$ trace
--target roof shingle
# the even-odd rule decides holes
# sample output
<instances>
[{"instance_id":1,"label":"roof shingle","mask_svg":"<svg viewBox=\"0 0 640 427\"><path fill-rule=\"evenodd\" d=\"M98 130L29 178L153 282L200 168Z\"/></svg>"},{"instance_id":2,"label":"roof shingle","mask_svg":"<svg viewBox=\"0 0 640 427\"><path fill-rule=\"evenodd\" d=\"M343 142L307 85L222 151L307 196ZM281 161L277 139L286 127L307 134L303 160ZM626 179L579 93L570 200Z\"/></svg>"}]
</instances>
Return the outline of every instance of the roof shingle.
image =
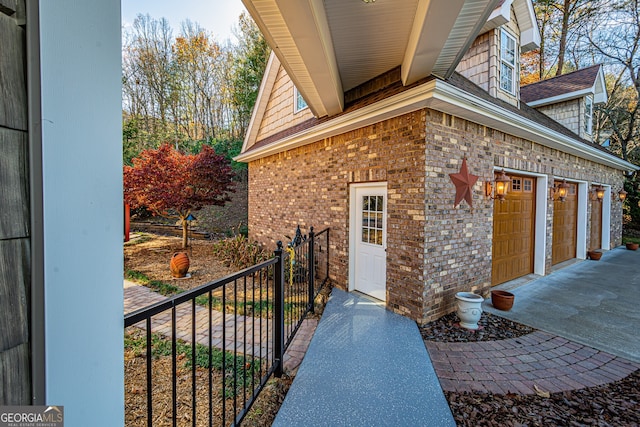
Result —
<instances>
[{"instance_id":1,"label":"roof shingle","mask_svg":"<svg viewBox=\"0 0 640 427\"><path fill-rule=\"evenodd\" d=\"M601 65L597 64L592 66L559 76L551 78L527 85L520 88L521 101L527 104L538 100L550 98L583 90L588 89L594 86Z\"/></svg>"}]
</instances>

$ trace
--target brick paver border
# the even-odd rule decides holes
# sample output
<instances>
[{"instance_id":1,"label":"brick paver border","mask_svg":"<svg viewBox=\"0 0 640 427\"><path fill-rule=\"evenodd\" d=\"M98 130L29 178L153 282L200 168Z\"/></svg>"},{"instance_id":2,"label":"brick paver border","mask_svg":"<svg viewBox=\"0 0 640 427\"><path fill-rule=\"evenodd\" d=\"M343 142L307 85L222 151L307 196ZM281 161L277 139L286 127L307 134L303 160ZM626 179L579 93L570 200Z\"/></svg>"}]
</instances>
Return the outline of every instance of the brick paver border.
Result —
<instances>
[{"instance_id":1,"label":"brick paver border","mask_svg":"<svg viewBox=\"0 0 640 427\"><path fill-rule=\"evenodd\" d=\"M233 350L235 346L239 352L259 357L270 357L272 345L271 335L272 329L272 322L252 322L245 316L226 314L226 337L224 347L228 350ZM284 356L284 372L293 372L298 368L303 359L317 325L317 319L305 319L296 334ZM128 313L166 299L167 298L147 288L125 280L124 285L124 314ZM176 311L176 338L190 343L192 335L192 309L190 304L182 304ZM196 341L203 345L208 345L209 340L208 319L208 310L204 307L196 306ZM152 317L151 330L165 336L171 336L171 312L168 311ZM212 321L212 345L217 348L222 349L222 313L213 312ZM144 321L133 326L143 329L146 327ZM260 330L253 330L261 325ZM262 346L253 344L261 342Z\"/></svg>"},{"instance_id":2,"label":"brick paver border","mask_svg":"<svg viewBox=\"0 0 640 427\"><path fill-rule=\"evenodd\" d=\"M640 364L595 349L542 331L535 332L516 338L494 341L455 343L427 342L426 346L443 390L454 392L481 392L497 394L536 394L536 388L552 393L602 385L622 379L640 368Z\"/></svg>"}]
</instances>

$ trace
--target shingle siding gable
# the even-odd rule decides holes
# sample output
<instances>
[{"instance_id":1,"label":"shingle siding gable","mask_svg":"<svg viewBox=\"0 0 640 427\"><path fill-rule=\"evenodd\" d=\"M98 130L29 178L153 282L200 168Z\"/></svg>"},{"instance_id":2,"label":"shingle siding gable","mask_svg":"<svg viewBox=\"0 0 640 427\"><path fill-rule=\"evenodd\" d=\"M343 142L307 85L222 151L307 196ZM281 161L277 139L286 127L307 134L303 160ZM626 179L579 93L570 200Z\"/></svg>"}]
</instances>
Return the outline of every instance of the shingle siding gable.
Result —
<instances>
[{"instance_id":1,"label":"shingle siding gable","mask_svg":"<svg viewBox=\"0 0 640 427\"><path fill-rule=\"evenodd\" d=\"M266 109L265 114L260 125L257 137L257 141L263 140L286 129L296 126L314 117L309 109L304 109L294 114L294 84L282 66L280 66L273 88L270 94Z\"/></svg>"}]
</instances>

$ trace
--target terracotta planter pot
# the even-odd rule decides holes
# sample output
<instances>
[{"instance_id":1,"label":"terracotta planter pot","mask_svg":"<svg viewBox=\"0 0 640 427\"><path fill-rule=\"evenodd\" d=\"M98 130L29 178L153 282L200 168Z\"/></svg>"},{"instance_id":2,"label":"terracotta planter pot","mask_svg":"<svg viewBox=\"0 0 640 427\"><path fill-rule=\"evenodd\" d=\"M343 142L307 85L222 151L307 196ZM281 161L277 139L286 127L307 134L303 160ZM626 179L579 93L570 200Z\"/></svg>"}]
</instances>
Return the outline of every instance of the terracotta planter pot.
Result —
<instances>
[{"instance_id":1,"label":"terracotta planter pot","mask_svg":"<svg viewBox=\"0 0 640 427\"><path fill-rule=\"evenodd\" d=\"M512 308L514 301L514 294L506 291L500 290L491 290L491 298L492 304L495 308L499 310L508 311Z\"/></svg>"},{"instance_id":2,"label":"terracotta planter pot","mask_svg":"<svg viewBox=\"0 0 640 427\"><path fill-rule=\"evenodd\" d=\"M188 256L185 252L176 252L172 257L170 263L170 269L173 277L180 278L185 277L190 265L190 262Z\"/></svg>"},{"instance_id":3,"label":"terracotta planter pot","mask_svg":"<svg viewBox=\"0 0 640 427\"><path fill-rule=\"evenodd\" d=\"M639 248L639 244L637 243L633 243L629 242L631 243L626 243L626 247L628 250L632 250L634 251L638 249Z\"/></svg>"},{"instance_id":4,"label":"terracotta planter pot","mask_svg":"<svg viewBox=\"0 0 640 427\"><path fill-rule=\"evenodd\" d=\"M597 261L601 259L602 255L602 252L596 251L589 251L588 250L587 255L589 259Z\"/></svg>"}]
</instances>

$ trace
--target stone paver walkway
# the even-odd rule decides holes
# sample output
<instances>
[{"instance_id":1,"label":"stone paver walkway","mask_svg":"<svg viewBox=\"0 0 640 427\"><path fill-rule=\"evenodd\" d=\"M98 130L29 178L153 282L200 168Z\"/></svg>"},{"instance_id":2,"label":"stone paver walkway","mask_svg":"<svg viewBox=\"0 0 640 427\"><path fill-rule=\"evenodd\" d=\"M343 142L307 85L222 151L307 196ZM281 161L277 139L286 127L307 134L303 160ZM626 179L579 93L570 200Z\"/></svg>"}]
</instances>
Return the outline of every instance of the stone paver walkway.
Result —
<instances>
[{"instance_id":1,"label":"stone paver walkway","mask_svg":"<svg viewBox=\"0 0 640 427\"><path fill-rule=\"evenodd\" d=\"M551 393L596 386L620 380L640 368L639 364L542 331L536 331L527 335L506 340L463 343L446 343L428 342L427 348L442 387L445 391L470 392L481 392L497 394L515 393L520 394L536 394L534 386Z\"/></svg>"},{"instance_id":2,"label":"stone paver walkway","mask_svg":"<svg viewBox=\"0 0 640 427\"><path fill-rule=\"evenodd\" d=\"M213 310L211 318L211 345L217 348L229 350L258 357L267 357L271 354L272 338L272 322L265 319L228 314L223 317L222 313ZM289 372L295 371L301 363L317 324L317 319L305 319L284 356L284 371ZM129 281L124 281L124 310L125 314L164 300L167 298L149 289ZM188 302L176 308L176 338L191 343L193 330L192 321L192 306ZM195 309L196 342L205 345L209 345L209 312L207 308L197 305ZM151 324L152 331L165 336L171 336L172 326L172 312L168 310L153 317ZM145 329L144 321L133 326Z\"/></svg>"}]
</instances>

